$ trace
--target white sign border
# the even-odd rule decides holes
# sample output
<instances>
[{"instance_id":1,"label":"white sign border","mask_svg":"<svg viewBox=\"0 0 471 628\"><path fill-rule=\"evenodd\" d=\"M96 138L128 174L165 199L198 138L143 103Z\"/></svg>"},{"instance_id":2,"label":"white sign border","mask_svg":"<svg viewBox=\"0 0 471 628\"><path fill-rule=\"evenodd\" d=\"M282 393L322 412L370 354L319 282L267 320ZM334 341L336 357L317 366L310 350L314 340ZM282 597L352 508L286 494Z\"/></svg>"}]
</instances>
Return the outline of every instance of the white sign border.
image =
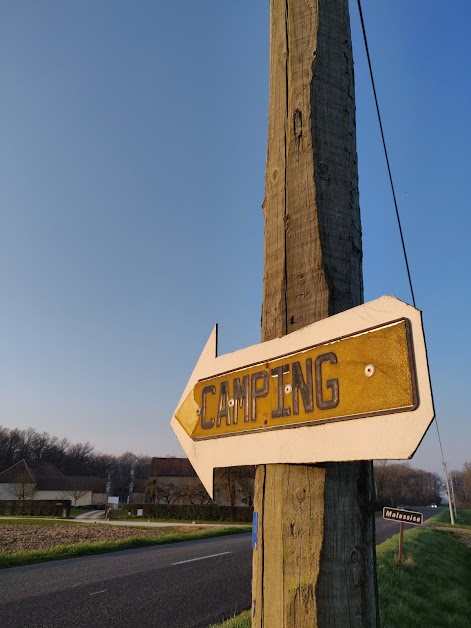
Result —
<instances>
[{"instance_id":1,"label":"white sign border","mask_svg":"<svg viewBox=\"0 0 471 628\"><path fill-rule=\"evenodd\" d=\"M282 337L235 352L216 357L216 327L213 331L188 382L175 413L199 379L243 367L249 364L267 360L336 338L350 335L403 318L410 319L417 378L417 391L419 404L416 410L315 425L299 426L288 429L237 434L222 438L192 441L173 415L171 426L201 481L211 496L213 492L213 469L217 467L282 463L305 464L309 463L381 459L408 459L412 457L434 417L433 401L420 311L391 296L385 296L322 320Z\"/></svg>"}]
</instances>

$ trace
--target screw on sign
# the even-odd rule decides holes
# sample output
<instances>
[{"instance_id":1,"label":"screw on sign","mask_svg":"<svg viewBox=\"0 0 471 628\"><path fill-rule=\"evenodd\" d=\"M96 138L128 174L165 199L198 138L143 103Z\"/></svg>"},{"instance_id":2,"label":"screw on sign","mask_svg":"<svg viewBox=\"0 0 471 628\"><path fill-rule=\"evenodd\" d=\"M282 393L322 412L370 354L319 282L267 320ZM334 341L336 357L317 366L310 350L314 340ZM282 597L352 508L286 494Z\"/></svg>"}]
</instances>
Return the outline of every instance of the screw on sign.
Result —
<instances>
[{"instance_id":1,"label":"screw on sign","mask_svg":"<svg viewBox=\"0 0 471 628\"><path fill-rule=\"evenodd\" d=\"M314 323L288 335L231 353L216 357L216 333L211 334L174 414L171 424L183 448L209 494L213 493L213 469L217 467L266 464L411 458L434 416L420 311L392 297L384 297Z\"/></svg>"},{"instance_id":2,"label":"screw on sign","mask_svg":"<svg viewBox=\"0 0 471 628\"><path fill-rule=\"evenodd\" d=\"M403 552L403 539L404 523L415 525L423 525L423 514L421 513L407 510L384 507L383 510L383 518L389 520L395 520L400 523L399 552L398 562L402 564Z\"/></svg>"}]
</instances>

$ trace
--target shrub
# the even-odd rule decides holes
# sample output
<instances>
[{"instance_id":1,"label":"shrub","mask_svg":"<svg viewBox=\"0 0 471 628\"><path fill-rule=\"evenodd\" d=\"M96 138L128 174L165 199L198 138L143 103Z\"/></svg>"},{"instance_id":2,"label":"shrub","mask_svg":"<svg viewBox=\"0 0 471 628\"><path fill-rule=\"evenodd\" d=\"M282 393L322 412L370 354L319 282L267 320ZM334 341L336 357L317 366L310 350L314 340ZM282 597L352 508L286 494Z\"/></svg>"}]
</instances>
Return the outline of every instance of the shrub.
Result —
<instances>
[{"instance_id":1,"label":"shrub","mask_svg":"<svg viewBox=\"0 0 471 628\"><path fill-rule=\"evenodd\" d=\"M132 516L137 516L137 509L142 509L144 518L152 517L162 519L192 520L225 521L252 522L253 507L242 507L220 506L215 504L199 505L175 505L153 504L125 504L124 509L130 511Z\"/></svg>"},{"instance_id":2,"label":"shrub","mask_svg":"<svg viewBox=\"0 0 471 628\"><path fill-rule=\"evenodd\" d=\"M49 516L60 517L65 516L69 518L71 506L71 500L0 500L0 515L39 516Z\"/></svg>"}]
</instances>

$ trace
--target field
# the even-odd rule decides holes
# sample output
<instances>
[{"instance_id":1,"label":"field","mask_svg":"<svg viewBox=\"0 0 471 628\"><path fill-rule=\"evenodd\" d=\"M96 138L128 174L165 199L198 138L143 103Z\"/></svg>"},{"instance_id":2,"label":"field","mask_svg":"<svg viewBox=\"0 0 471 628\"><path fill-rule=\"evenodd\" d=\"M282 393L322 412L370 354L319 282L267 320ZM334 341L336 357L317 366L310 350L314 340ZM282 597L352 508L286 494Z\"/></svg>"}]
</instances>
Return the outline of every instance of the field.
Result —
<instances>
[{"instance_id":1,"label":"field","mask_svg":"<svg viewBox=\"0 0 471 628\"><path fill-rule=\"evenodd\" d=\"M48 550L56 547L81 543L92 543L114 541L133 538L153 539L157 537L164 537L177 532L184 534L195 531L194 527L162 528L156 528L148 529L112 526L100 524L79 524L30 520L29 524L25 522L10 524L2 522L0 526L0 556L26 550ZM197 530L209 530L201 527Z\"/></svg>"},{"instance_id":2,"label":"field","mask_svg":"<svg viewBox=\"0 0 471 628\"><path fill-rule=\"evenodd\" d=\"M131 527L109 525L97 523L79 523L39 519L0 519L0 568L22 565L54 560L140 547L210 537L249 531L247 527L228 527L184 526L159 528Z\"/></svg>"},{"instance_id":3,"label":"field","mask_svg":"<svg viewBox=\"0 0 471 628\"><path fill-rule=\"evenodd\" d=\"M398 535L377 547L378 585L382 628L393 628L406 624L411 627L444 628L468 628L471 624L471 591L469 585L471 581L471 511L460 511L457 526L451 531L447 512L443 512L429 521L427 526L406 531L404 537L404 564L397 565ZM244 531L249 528L172 527L156 528L113 526L96 523L84 524L57 520L33 519L14 520L0 519L0 568L125 549ZM228 628L250 628L250 611L223 625Z\"/></svg>"}]
</instances>

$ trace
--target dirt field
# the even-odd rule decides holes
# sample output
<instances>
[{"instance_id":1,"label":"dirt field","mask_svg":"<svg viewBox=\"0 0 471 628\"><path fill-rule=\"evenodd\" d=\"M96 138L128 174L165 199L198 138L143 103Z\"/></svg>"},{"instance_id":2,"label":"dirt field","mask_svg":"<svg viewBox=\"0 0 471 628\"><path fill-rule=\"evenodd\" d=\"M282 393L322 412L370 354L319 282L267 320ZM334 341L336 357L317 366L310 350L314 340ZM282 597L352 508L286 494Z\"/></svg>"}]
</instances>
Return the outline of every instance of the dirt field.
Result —
<instances>
[{"instance_id":1,"label":"dirt field","mask_svg":"<svg viewBox=\"0 0 471 628\"><path fill-rule=\"evenodd\" d=\"M97 524L73 524L53 526L43 525L12 525L0 525L0 554L7 554L24 550L34 550L49 549L61 545L67 545L79 543L88 543L118 540L131 537L138 537L153 538L168 535L177 531L182 533L194 531L194 527L162 528L145 529L120 527ZM199 526L198 530L207 529Z\"/></svg>"}]
</instances>

